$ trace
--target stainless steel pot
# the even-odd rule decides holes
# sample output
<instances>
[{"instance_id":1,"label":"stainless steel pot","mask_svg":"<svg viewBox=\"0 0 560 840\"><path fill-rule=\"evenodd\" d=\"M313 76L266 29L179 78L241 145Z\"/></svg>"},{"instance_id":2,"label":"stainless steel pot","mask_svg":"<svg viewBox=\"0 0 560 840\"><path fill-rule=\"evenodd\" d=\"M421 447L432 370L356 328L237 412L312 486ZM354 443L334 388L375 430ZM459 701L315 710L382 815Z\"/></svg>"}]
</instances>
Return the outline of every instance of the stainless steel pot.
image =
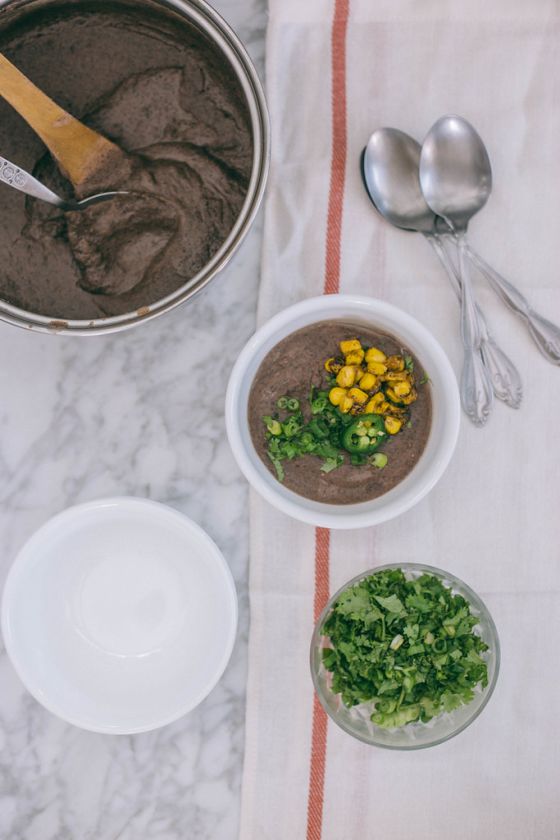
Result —
<instances>
[{"instance_id":1,"label":"stainless steel pot","mask_svg":"<svg viewBox=\"0 0 560 840\"><path fill-rule=\"evenodd\" d=\"M269 119L263 90L253 64L239 38L218 13L204 0L133 0L132 5L139 3L183 17L213 41L231 67L245 94L251 122L253 145L253 165L246 198L237 221L219 250L199 273L168 296L150 305L119 316L82 320L58 320L21 309L0 299L0 319L20 327L40 332L88 335L120 331L144 322L172 309L193 297L230 261L252 224L263 196L268 172L270 145ZM0 25L6 20L25 15L27 10L47 5L51 0L0 0ZM97 0L102 5L111 5L111 0Z\"/></svg>"}]
</instances>

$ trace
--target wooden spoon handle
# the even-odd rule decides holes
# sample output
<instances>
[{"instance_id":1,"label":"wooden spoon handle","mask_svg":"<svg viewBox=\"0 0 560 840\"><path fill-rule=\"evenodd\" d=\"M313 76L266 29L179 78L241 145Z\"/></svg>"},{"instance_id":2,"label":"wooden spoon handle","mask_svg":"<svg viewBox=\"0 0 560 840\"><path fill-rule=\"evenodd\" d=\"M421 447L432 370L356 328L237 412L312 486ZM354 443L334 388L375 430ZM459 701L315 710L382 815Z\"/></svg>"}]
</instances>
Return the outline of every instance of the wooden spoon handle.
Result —
<instances>
[{"instance_id":1,"label":"wooden spoon handle","mask_svg":"<svg viewBox=\"0 0 560 840\"><path fill-rule=\"evenodd\" d=\"M119 148L101 135L84 125L65 111L37 87L4 56L0 52L0 94L24 119L43 141L55 159L64 175L70 180L74 187L79 187L99 168L100 162L122 152Z\"/></svg>"}]
</instances>

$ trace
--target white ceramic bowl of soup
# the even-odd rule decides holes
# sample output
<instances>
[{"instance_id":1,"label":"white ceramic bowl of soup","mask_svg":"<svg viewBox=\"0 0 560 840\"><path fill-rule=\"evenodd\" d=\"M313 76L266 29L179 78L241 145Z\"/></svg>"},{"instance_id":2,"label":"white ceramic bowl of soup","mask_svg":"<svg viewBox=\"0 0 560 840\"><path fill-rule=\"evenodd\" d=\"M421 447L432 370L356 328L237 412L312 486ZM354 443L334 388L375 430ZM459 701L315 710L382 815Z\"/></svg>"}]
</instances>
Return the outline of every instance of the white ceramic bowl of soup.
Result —
<instances>
[{"instance_id":1,"label":"white ceramic bowl of soup","mask_svg":"<svg viewBox=\"0 0 560 840\"><path fill-rule=\"evenodd\" d=\"M441 478L451 459L457 442L460 420L460 399L455 375L446 354L431 333L414 317L394 306L373 298L351 295L326 295L305 300L284 310L272 318L255 333L242 350L231 373L226 398L226 423L228 438L236 461L253 488L272 505L289 516L312 525L336 529L351 529L376 525L404 513L427 495ZM385 332L396 338L420 360L430 379L432 414L430 432L424 451L413 468L399 484L381 496L353 504L335 505L309 499L292 491L278 480L258 454L251 437L248 417L251 386L261 364L273 347L292 333L319 322L337 320L354 323Z\"/></svg>"}]
</instances>

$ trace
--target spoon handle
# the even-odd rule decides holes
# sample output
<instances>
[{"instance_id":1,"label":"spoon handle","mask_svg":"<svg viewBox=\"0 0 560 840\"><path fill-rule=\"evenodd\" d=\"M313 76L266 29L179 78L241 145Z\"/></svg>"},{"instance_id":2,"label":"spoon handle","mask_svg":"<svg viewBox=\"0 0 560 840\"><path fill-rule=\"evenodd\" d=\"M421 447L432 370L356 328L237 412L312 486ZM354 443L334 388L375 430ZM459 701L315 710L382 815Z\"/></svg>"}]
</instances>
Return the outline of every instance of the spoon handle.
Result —
<instances>
[{"instance_id":1,"label":"spoon handle","mask_svg":"<svg viewBox=\"0 0 560 840\"><path fill-rule=\"evenodd\" d=\"M459 268L462 288L461 305L461 332L464 349L464 362L460 387L463 409L471 421L478 426L484 425L489 417L493 401L493 394L491 380L480 355L481 343L481 334L471 282L467 257L467 246L464 233L458 236Z\"/></svg>"},{"instance_id":2,"label":"spoon handle","mask_svg":"<svg viewBox=\"0 0 560 840\"><path fill-rule=\"evenodd\" d=\"M506 354L498 345L490 333L484 314L478 305L476 307L481 338L481 353L483 362L488 371L495 396L512 408L518 408L521 404L523 392L521 378L515 366ZM428 234L423 234L429 242L446 270L456 295L460 302L462 293L460 278L439 236Z\"/></svg>"},{"instance_id":3,"label":"spoon handle","mask_svg":"<svg viewBox=\"0 0 560 840\"><path fill-rule=\"evenodd\" d=\"M62 206L66 202L27 172L4 158L0 156L0 181L26 194L57 206Z\"/></svg>"},{"instance_id":4,"label":"spoon handle","mask_svg":"<svg viewBox=\"0 0 560 840\"><path fill-rule=\"evenodd\" d=\"M528 301L520 291L491 267L471 248L467 246L469 256L476 267L506 304L511 309L525 320L532 338L543 355L553 364L560 365L560 328L556 325L534 311Z\"/></svg>"},{"instance_id":5,"label":"spoon handle","mask_svg":"<svg viewBox=\"0 0 560 840\"><path fill-rule=\"evenodd\" d=\"M486 338L481 342L481 353L484 364L490 375L493 390L496 397L512 408L517 409L521 406L523 395L523 389L521 377L516 367L506 354L497 343L491 334L487 332Z\"/></svg>"},{"instance_id":6,"label":"spoon handle","mask_svg":"<svg viewBox=\"0 0 560 840\"><path fill-rule=\"evenodd\" d=\"M0 183L4 183L28 195L58 207L65 211L79 211L98 203L112 199L118 195L126 195L127 191L109 191L93 195L79 201L63 199L26 171L0 156Z\"/></svg>"},{"instance_id":7,"label":"spoon handle","mask_svg":"<svg viewBox=\"0 0 560 840\"><path fill-rule=\"evenodd\" d=\"M122 157L120 150L110 141L80 122L64 110L38 88L0 52L0 94L20 115L38 135L47 147L63 172L75 187L86 181L100 161L109 160L116 156Z\"/></svg>"}]
</instances>

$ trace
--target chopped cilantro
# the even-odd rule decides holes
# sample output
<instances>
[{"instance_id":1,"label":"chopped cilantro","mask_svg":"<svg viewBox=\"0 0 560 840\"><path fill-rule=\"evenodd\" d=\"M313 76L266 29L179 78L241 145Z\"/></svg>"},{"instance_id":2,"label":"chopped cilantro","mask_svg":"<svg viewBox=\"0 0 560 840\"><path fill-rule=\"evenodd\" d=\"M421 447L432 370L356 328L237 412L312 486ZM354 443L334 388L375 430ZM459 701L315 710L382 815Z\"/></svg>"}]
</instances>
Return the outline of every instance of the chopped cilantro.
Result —
<instances>
[{"instance_id":1,"label":"chopped cilantro","mask_svg":"<svg viewBox=\"0 0 560 840\"><path fill-rule=\"evenodd\" d=\"M446 586L434 575L426 573L412 580L401 569L389 569L372 574L342 592L321 629L331 645L323 650L323 666L332 673L332 689L348 707L364 703L371 704L373 722L380 727L393 728L417 721L425 722L444 712L448 712L472 700L476 689L486 687L488 681L487 666L482 655L489 647L473 630L478 622L466 600Z\"/></svg>"}]
</instances>

